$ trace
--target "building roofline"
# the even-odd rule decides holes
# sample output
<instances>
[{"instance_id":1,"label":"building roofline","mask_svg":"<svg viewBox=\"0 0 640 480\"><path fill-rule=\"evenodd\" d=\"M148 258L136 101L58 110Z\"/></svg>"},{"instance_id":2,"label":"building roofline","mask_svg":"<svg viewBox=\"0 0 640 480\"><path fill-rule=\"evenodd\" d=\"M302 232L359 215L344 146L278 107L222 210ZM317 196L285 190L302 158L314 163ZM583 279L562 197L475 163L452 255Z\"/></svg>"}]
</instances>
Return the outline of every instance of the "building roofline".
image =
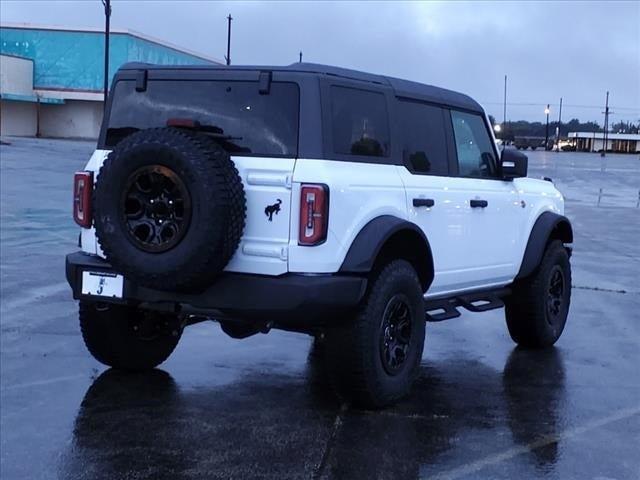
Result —
<instances>
[{"instance_id":1,"label":"building roofline","mask_svg":"<svg viewBox=\"0 0 640 480\"><path fill-rule=\"evenodd\" d=\"M172 43L134 30L117 28L111 27L109 33L114 34L127 35L165 47L186 54L217 64L225 63L220 59L199 53ZM30 30L42 30L68 32L89 33L95 33L100 34L104 33L104 29L92 27L73 27L54 25L46 25L21 22L0 22L0 28L6 28Z\"/></svg>"},{"instance_id":2,"label":"building roofline","mask_svg":"<svg viewBox=\"0 0 640 480\"><path fill-rule=\"evenodd\" d=\"M568 138L578 138L603 140L604 136L604 132L568 132ZM640 134L626 133L620 133L608 132L607 135L608 140L631 140L640 141Z\"/></svg>"},{"instance_id":3,"label":"building roofline","mask_svg":"<svg viewBox=\"0 0 640 480\"><path fill-rule=\"evenodd\" d=\"M9 57L17 59L26 61L30 61L33 64L35 64L35 60L32 58L22 56L14 54L4 53L0 52L0 56Z\"/></svg>"}]
</instances>

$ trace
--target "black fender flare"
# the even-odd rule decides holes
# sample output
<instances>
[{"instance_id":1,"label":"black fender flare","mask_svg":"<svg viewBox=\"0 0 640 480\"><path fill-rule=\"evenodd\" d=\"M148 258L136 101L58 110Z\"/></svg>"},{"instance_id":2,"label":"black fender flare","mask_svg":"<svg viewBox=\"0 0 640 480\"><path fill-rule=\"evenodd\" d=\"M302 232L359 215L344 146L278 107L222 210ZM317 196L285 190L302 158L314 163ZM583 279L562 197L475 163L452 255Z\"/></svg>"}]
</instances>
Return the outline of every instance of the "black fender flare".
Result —
<instances>
[{"instance_id":1,"label":"black fender flare","mask_svg":"<svg viewBox=\"0 0 640 480\"><path fill-rule=\"evenodd\" d=\"M550 212L543 212L537 219L530 233L520 269L515 279L526 277L533 273L542 260L546 246L551 238L558 239L564 243L569 244L573 242L573 230L570 222L565 216Z\"/></svg>"},{"instance_id":2,"label":"black fender flare","mask_svg":"<svg viewBox=\"0 0 640 480\"><path fill-rule=\"evenodd\" d=\"M368 222L355 237L338 272L352 274L367 274L372 271L379 256L385 246L394 238L403 241L411 242L411 248L405 249L404 254L409 257L413 257L413 262L423 287L423 291L427 290L433 280L434 272L432 251L427 237L419 226L406 220L390 215L384 215L375 218Z\"/></svg>"}]
</instances>

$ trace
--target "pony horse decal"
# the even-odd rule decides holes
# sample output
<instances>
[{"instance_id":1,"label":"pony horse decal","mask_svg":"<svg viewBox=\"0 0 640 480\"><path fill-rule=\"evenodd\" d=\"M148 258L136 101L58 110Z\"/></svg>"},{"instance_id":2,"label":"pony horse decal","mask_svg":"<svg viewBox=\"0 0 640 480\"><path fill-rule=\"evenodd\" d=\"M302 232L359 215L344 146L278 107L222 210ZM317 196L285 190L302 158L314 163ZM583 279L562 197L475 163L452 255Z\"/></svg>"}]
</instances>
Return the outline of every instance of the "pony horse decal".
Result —
<instances>
[{"instance_id":1,"label":"pony horse decal","mask_svg":"<svg viewBox=\"0 0 640 480\"><path fill-rule=\"evenodd\" d=\"M282 202L282 200L277 198L277 202L272 205L268 205L265 209L264 211L266 216L268 216L268 221L272 222L273 218L273 214L275 213L276 215L280 212L281 208L280 206Z\"/></svg>"}]
</instances>

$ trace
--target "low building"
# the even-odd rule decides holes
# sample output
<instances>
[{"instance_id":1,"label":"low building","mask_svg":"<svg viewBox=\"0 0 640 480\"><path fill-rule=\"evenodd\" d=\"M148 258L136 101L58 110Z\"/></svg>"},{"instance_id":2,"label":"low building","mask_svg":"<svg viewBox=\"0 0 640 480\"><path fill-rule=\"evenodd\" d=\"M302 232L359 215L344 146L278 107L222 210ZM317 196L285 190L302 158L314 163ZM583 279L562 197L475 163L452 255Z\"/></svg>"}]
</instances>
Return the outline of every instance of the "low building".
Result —
<instances>
[{"instance_id":1,"label":"low building","mask_svg":"<svg viewBox=\"0 0 640 480\"><path fill-rule=\"evenodd\" d=\"M575 147L576 151L591 152L599 152L604 150L604 132L569 132L568 137L571 144ZM607 140L606 151L622 153L636 153L640 152L640 134L622 133L607 133Z\"/></svg>"},{"instance_id":2,"label":"low building","mask_svg":"<svg viewBox=\"0 0 640 480\"><path fill-rule=\"evenodd\" d=\"M57 137L62 138L97 138L102 120L103 108L104 64L104 32L98 29L82 29L2 23L0 27L0 135ZM215 64L221 61L132 31L112 29L110 37L109 72L111 78L122 64L134 61L162 64Z\"/></svg>"}]
</instances>

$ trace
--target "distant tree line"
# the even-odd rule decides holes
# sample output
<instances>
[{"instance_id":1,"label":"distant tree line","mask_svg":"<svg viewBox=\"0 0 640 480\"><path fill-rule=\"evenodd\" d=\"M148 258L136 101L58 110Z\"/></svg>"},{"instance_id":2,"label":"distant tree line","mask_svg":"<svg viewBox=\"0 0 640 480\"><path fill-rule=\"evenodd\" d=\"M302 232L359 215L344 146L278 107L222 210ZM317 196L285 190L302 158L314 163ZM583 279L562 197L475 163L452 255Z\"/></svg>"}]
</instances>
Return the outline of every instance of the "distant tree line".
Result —
<instances>
[{"instance_id":1,"label":"distant tree line","mask_svg":"<svg viewBox=\"0 0 640 480\"><path fill-rule=\"evenodd\" d=\"M532 136L545 137L545 132L546 124L542 122L529 122L522 119L517 121L508 121L506 125L501 125L501 131L495 134L497 138L513 141L515 137L526 136ZM591 121L583 123L574 118L567 122L562 122L560 126L560 137L567 137L568 132L602 132L603 128L596 122ZM616 123L611 124L609 131L617 133L640 133L640 122L637 123L620 121ZM549 137L555 137L556 126L559 126L557 121L549 121ZM489 115L492 125L496 124L494 117Z\"/></svg>"}]
</instances>

